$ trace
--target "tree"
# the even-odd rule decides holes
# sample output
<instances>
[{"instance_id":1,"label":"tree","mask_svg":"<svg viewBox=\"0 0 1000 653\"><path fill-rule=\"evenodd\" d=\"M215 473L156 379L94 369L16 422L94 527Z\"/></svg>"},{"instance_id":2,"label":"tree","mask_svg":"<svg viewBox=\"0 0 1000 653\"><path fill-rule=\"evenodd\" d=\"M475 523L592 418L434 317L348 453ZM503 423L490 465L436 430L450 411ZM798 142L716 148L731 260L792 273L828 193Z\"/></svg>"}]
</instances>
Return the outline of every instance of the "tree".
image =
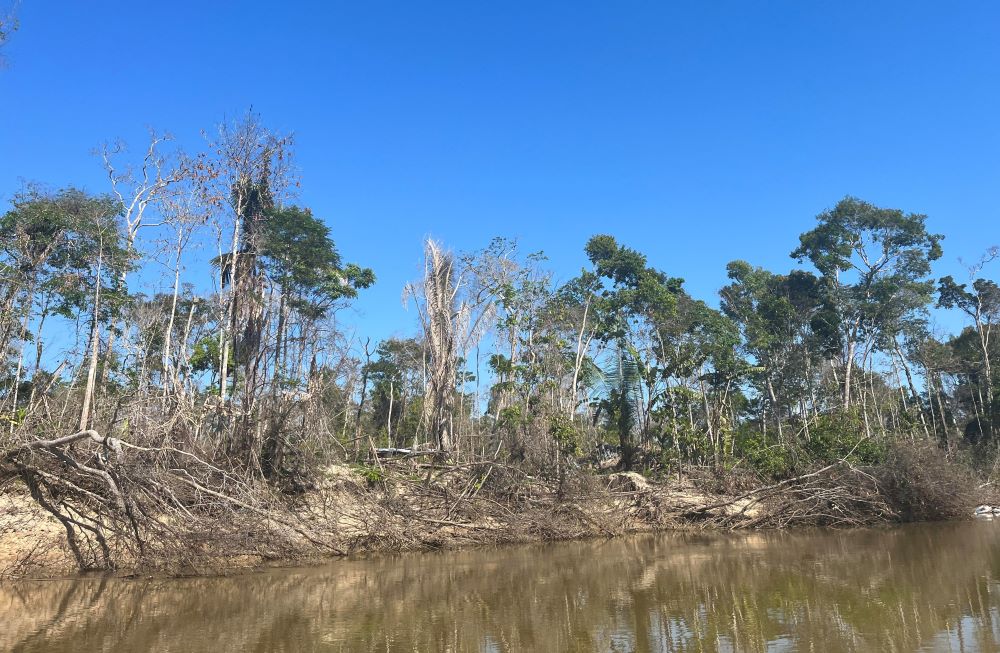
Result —
<instances>
[{"instance_id":1,"label":"tree","mask_svg":"<svg viewBox=\"0 0 1000 653\"><path fill-rule=\"evenodd\" d=\"M243 400L245 414L252 407L259 391L258 374L261 361L257 350L262 330L262 281L256 261L260 244L259 239L267 212L285 199L294 184L291 165L292 136L275 133L264 126L258 115L250 111L241 120L219 125L217 138L209 145L214 156L203 156L190 164L206 202L224 212L219 229L221 239L221 224L226 220L232 221L229 253L219 252L220 286L230 288L221 311L220 347L220 399L224 404L229 398L228 375L230 350L244 367Z\"/></svg>"},{"instance_id":2,"label":"tree","mask_svg":"<svg viewBox=\"0 0 1000 653\"><path fill-rule=\"evenodd\" d=\"M933 287L929 279L930 263L941 256L941 236L927 232L926 216L881 207L847 196L832 209L817 216L818 226L800 236L800 246L792 252L792 257L801 260L809 259L820 273L829 302L839 316L839 333L843 349L841 355L844 371L842 390L842 405L846 409L851 408L853 372L859 361L862 366L877 345L894 337L901 328L903 319L915 311L923 310L930 301Z\"/></svg>"},{"instance_id":3,"label":"tree","mask_svg":"<svg viewBox=\"0 0 1000 653\"><path fill-rule=\"evenodd\" d=\"M837 343L835 315L826 302L819 279L807 272L794 271L786 275L775 274L742 261L735 261L726 266L731 283L720 291L722 311L740 328L743 351L756 362L757 369L750 377L761 400L761 423L766 433L767 415L771 415L778 431L779 439L783 439L783 421L792 410L801 410L814 397L813 372L822 355Z\"/></svg>"},{"instance_id":4,"label":"tree","mask_svg":"<svg viewBox=\"0 0 1000 653\"><path fill-rule=\"evenodd\" d=\"M265 278L259 260L268 212L280 204L289 196L293 181L291 166L292 137L275 133L264 126L257 115L251 111L237 121L220 125L216 139L210 144L210 153L191 161L189 165L197 187L206 203L216 209L216 224L220 240L219 255L215 260L219 270L219 284L223 300L219 308L219 410L238 396L238 412L227 441L228 452L251 469L259 468L260 430L256 423L259 400L265 395L267 350L264 338L266 325ZM238 369L242 374L240 388L229 386L230 355L234 358ZM229 252L223 252L222 234L227 221L231 229Z\"/></svg>"},{"instance_id":5,"label":"tree","mask_svg":"<svg viewBox=\"0 0 1000 653\"><path fill-rule=\"evenodd\" d=\"M357 297L358 290L370 287L376 281L372 270L352 263L344 265L335 244L331 238L329 227L308 209L291 206L283 209L273 208L268 210L262 223L258 255L260 264L268 278L278 287L290 306L303 313L316 316L324 315L336 306L339 301Z\"/></svg>"},{"instance_id":6,"label":"tree","mask_svg":"<svg viewBox=\"0 0 1000 653\"><path fill-rule=\"evenodd\" d=\"M424 354L423 344L414 338L401 339L391 338L380 343L376 350L377 360L370 362L366 371L372 386L372 422L377 431L384 428L387 441L392 446L406 446L408 437L414 443L418 435L422 405Z\"/></svg>"},{"instance_id":7,"label":"tree","mask_svg":"<svg viewBox=\"0 0 1000 653\"><path fill-rule=\"evenodd\" d=\"M123 247L117 223L118 206L112 197L96 196L72 188L50 193L33 186L15 197L10 210L0 218L0 269L6 290L2 297L3 316L0 320L0 347L6 352L13 340L21 340L13 386L14 404L23 368L24 346L29 341L29 327L34 319L36 348L35 373L39 371L41 360L41 333L48 315L54 314L73 319L82 313L91 315L86 348L88 357L84 398L81 410L81 424L89 424L102 326L111 320L128 296L119 283L120 274L132 264ZM34 311L36 303L41 311L37 315Z\"/></svg>"},{"instance_id":8,"label":"tree","mask_svg":"<svg viewBox=\"0 0 1000 653\"><path fill-rule=\"evenodd\" d=\"M257 345L258 359L263 360L266 374L269 360L272 392L276 395L280 389L304 388L315 375L318 367L314 347L310 353L307 343L316 343L315 324L334 310L340 302L357 296L358 290L372 286L375 279L373 271L354 264L343 264L328 227L307 209L292 206L284 209L274 208L267 209L259 228L257 253L245 263L258 266L269 287L267 306ZM279 428L271 427L264 439L261 461L264 472L271 475L276 471L284 449ZM295 350L290 348L290 332L298 332L298 341L302 344ZM272 338L270 324L276 311L277 316Z\"/></svg>"},{"instance_id":9,"label":"tree","mask_svg":"<svg viewBox=\"0 0 1000 653\"><path fill-rule=\"evenodd\" d=\"M571 362L571 374L568 391L569 400L565 403L568 417L572 418L586 398L581 399L581 385L586 386L585 380L599 371L594 361L601 351L592 352L592 344L597 337L599 330L598 314L602 285L600 280L593 272L583 271L580 275L558 288L547 308L552 327L558 333L565 333L565 358Z\"/></svg>"},{"instance_id":10,"label":"tree","mask_svg":"<svg viewBox=\"0 0 1000 653\"><path fill-rule=\"evenodd\" d=\"M461 324L468 316L468 307L457 301L461 282L457 274L454 256L444 250L435 241L428 239L425 243L425 269L423 282L419 291L423 304L418 303L418 309L428 350L428 369L427 388L424 394L424 421L440 453L447 454L452 451L454 440L455 393L457 374L457 364ZM418 291L410 285L406 294L416 297Z\"/></svg>"},{"instance_id":11,"label":"tree","mask_svg":"<svg viewBox=\"0 0 1000 653\"><path fill-rule=\"evenodd\" d=\"M682 282L648 266L646 257L637 251L618 244L611 235L599 235L591 238L584 249L594 268L594 278L604 280L600 300L596 307L598 316L598 338L607 343L614 343L618 362L613 368L619 370L623 379L631 379L633 375L623 373L634 365L641 383L612 384L616 389L619 409L616 425L621 453L622 467L631 470L636 461L636 449L632 433L637 429L644 440L648 434L650 409L660 396L657 386L659 376L655 360L657 353L665 354L660 328L669 320L676 305ZM636 400L641 408L632 414L622 409L624 402L635 403L626 397L632 395L633 388L640 395Z\"/></svg>"},{"instance_id":12,"label":"tree","mask_svg":"<svg viewBox=\"0 0 1000 653\"><path fill-rule=\"evenodd\" d=\"M119 167L118 160L127 154L127 145L123 142L105 143L100 149L100 154L109 183L111 195L117 200L125 255L130 259L136 257L140 232L163 225L170 219L179 217L173 212L162 210L172 205L181 188L181 183L189 177L183 161L179 160L175 153L163 154L164 145L172 140L171 135L160 135L151 129L149 143L138 165L127 164ZM111 329L100 374L102 383L107 377L110 358L114 355L117 332L126 330L124 324L120 329ZM128 289L128 267L120 269L118 286Z\"/></svg>"},{"instance_id":13,"label":"tree","mask_svg":"<svg viewBox=\"0 0 1000 653\"><path fill-rule=\"evenodd\" d=\"M983 377L981 388L985 389L983 400L984 410L986 417L985 432L990 436L993 432L993 423L996 418L996 403L991 361L991 337L994 328L1000 320L1000 287L993 281L981 278L973 280L971 290L964 284L959 284L949 275L939 280L937 306L948 309L959 309L972 319L981 360L979 361Z\"/></svg>"}]
</instances>

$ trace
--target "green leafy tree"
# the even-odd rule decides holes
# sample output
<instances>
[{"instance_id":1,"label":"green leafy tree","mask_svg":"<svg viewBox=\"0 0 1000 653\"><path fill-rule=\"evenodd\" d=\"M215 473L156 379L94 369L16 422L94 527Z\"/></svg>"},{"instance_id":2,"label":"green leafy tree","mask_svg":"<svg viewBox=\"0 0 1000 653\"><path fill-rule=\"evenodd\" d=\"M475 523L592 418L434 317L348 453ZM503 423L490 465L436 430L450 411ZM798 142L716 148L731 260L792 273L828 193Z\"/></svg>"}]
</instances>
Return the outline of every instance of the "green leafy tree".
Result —
<instances>
[{"instance_id":1,"label":"green leafy tree","mask_svg":"<svg viewBox=\"0 0 1000 653\"><path fill-rule=\"evenodd\" d=\"M376 431L384 430L389 443L395 446L404 446L417 437L422 409L424 353L422 343L412 338L404 339L390 338L380 343L376 350L376 359L367 365L368 379L372 386L372 403L371 418Z\"/></svg>"},{"instance_id":2,"label":"green leafy tree","mask_svg":"<svg viewBox=\"0 0 1000 653\"><path fill-rule=\"evenodd\" d=\"M101 328L120 312L129 297L118 281L121 271L132 265L123 247L117 222L118 210L116 202L108 196L94 196L73 188L50 193L32 186L14 198L11 209L0 218L0 276L4 290L0 299L0 350L7 352L13 343L20 341L14 378L20 379L24 366L24 346L31 338L32 329L36 346L35 373L39 369L42 357L42 334L48 318L53 315L74 320L89 314L90 329L88 350L98 351ZM87 383L87 395L93 394L93 383Z\"/></svg>"},{"instance_id":3,"label":"green leafy tree","mask_svg":"<svg viewBox=\"0 0 1000 653\"><path fill-rule=\"evenodd\" d=\"M292 206L285 209L267 209L263 223L259 226L258 247L254 260L260 267L262 273L278 290L277 324L275 330L274 357L274 375L279 376L288 363L287 347L290 329L296 329L301 335L314 330L315 325L347 300L355 298L359 290L369 287L376 281L372 270L353 264L344 264L326 224L314 216L310 210Z\"/></svg>"},{"instance_id":4,"label":"green leafy tree","mask_svg":"<svg viewBox=\"0 0 1000 653\"><path fill-rule=\"evenodd\" d=\"M997 413L992 363L993 352L992 339L993 331L1000 320L1000 286L991 280L980 278L973 281L971 290L966 284L959 284L950 276L940 279L938 289L938 306L947 309L959 309L973 321L976 345L980 358L976 363L982 375L980 390L983 395L984 412L987 418L984 425L986 434L992 436ZM979 419L978 424L985 420Z\"/></svg>"},{"instance_id":5,"label":"green leafy tree","mask_svg":"<svg viewBox=\"0 0 1000 653\"><path fill-rule=\"evenodd\" d=\"M830 303L839 316L838 327L844 376L842 383L842 406L849 409L852 402L852 384L856 365L863 364L878 345L892 339L903 327L904 319L925 308L932 298L933 285L929 278L931 262L941 257L941 236L927 232L925 215L878 207L852 197L846 197L832 209L817 216L818 226L800 236L800 246L791 253L794 258L811 261L820 274Z\"/></svg>"},{"instance_id":6,"label":"green leafy tree","mask_svg":"<svg viewBox=\"0 0 1000 653\"><path fill-rule=\"evenodd\" d=\"M599 299L595 304L595 315L597 322L597 336L602 342L613 344L617 360L611 369L620 371L619 377L631 380L625 385L611 383L615 395L609 397L617 411L615 420L623 468L632 469L636 462L637 448L634 436L645 437L649 428L649 408L656 400L656 383L658 372L655 363L654 340L659 333L657 326L668 321L676 305L676 295L681 292L682 281L648 266L646 257L636 250L620 245L611 235L596 235L587 242L585 251L593 266L592 278L600 284ZM632 377L640 379L638 385L631 382ZM636 408L625 410L625 403ZM635 374L624 372L634 368Z\"/></svg>"},{"instance_id":7,"label":"green leafy tree","mask_svg":"<svg viewBox=\"0 0 1000 653\"><path fill-rule=\"evenodd\" d=\"M809 272L794 271L786 275L775 274L742 261L735 261L726 266L731 283L720 291L722 311L738 325L741 334L743 351L757 364L750 379L760 400L762 426L767 424L766 414L770 414L778 430L779 438L783 438L783 420L792 410L799 409L812 398L814 371L824 353L837 343L836 315L826 301L820 280Z\"/></svg>"}]
</instances>

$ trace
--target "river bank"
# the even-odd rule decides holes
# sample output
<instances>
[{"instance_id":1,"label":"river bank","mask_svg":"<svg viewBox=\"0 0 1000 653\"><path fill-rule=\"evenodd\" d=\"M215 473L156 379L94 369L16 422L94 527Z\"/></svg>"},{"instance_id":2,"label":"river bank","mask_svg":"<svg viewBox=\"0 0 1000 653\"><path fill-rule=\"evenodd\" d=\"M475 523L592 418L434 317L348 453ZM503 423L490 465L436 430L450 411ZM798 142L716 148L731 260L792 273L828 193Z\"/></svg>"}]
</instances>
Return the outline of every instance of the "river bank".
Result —
<instances>
[{"instance_id":1,"label":"river bank","mask_svg":"<svg viewBox=\"0 0 1000 653\"><path fill-rule=\"evenodd\" d=\"M653 484L636 473L619 473L596 479L585 489L577 487L572 497L560 497L554 488L536 487L525 495L500 502L494 493L475 487L470 474L447 474L452 479L419 479L398 474L379 482L365 477L365 469L336 465L328 467L316 487L293 499L277 497L268 516L237 508L227 515L204 516L184 524L189 551L149 556L143 559L121 558L113 571L119 574L194 575L214 574L264 566L296 564L349 555L462 548L469 546L522 543L607 537L684 526L681 516L727 498L707 494L689 484L673 483L668 486ZM0 495L0 578L59 578L79 571L79 566L67 540L65 527L22 490Z\"/></svg>"},{"instance_id":2,"label":"river bank","mask_svg":"<svg viewBox=\"0 0 1000 653\"><path fill-rule=\"evenodd\" d=\"M474 546L601 538L664 530L780 528L801 525L852 527L905 521L968 518L974 504L970 497L918 497L921 514L903 506L868 471L837 463L794 478L774 483L724 487L717 479L674 477L654 482L634 472L578 473L558 479L537 479L516 468L496 463L454 465L391 461L377 467L337 465L326 467L312 486L294 496L272 494L255 506L236 501L200 512L189 496L185 509L156 517L160 532L171 533L169 541L139 540L139 547L115 546L119 534L105 531L98 540L84 540L90 550L73 550L65 526L17 485L0 495L0 578L60 578L89 568L80 564L80 559L112 561L88 567L121 575L148 574L159 576L210 575L274 565L305 564L348 555L450 549Z\"/></svg>"}]
</instances>

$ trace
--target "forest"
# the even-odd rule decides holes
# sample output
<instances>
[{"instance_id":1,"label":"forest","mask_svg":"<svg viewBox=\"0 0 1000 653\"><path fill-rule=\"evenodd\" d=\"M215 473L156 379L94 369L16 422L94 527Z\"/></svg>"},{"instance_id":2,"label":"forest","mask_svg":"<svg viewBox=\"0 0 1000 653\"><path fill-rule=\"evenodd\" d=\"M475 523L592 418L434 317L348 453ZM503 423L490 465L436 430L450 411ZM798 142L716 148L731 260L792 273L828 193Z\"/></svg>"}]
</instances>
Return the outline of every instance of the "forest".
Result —
<instances>
[{"instance_id":1,"label":"forest","mask_svg":"<svg viewBox=\"0 0 1000 653\"><path fill-rule=\"evenodd\" d=\"M549 517L610 497L631 501L651 483L660 489L645 510L698 522L712 516L725 526L823 524L952 517L964 513L971 492L989 493L997 477L1000 379L992 364L1000 349L991 332L1000 319L1000 287L992 278L1000 248L977 253L964 278L935 277L933 264L943 256L944 236L928 231L927 216L846 196L804 220L787 269L772 271L735 259L717 297L693 298L679 275L699 270L658 270L643 253L607 234L592 235L581 254L587 268L558 285L543 253L522 251L515 239L498 237L478 251L459 252L429 238L423 244L423 274L400 290L412 316L411 335L374 342L344 325L345 309L377 281L382 260L358 261L336 248L336 216L316 215L302 204L292 136L269 130L254 112L211 130L202 151L185 152L168 136L154 132L138 151L113 142L98 151L107 186L99 191L28 183L0 212L0 493L21 498L58 526L63 545L81 569L187 563L215 548L287 558L295 540L321 553L406 545L371 521L456 529L531 518L534 537L565 536L525 508L545 497ZM331 535L344 523L317 514L315 496L328 486L332 470L348 470L371 500L366 529L347 546ZM696 486L720 501L670 512L670 488ZM948 334L933 325L944 313L961 329ZM742 510L716 512L740 498Z\"/></svg>"}]
</instances>

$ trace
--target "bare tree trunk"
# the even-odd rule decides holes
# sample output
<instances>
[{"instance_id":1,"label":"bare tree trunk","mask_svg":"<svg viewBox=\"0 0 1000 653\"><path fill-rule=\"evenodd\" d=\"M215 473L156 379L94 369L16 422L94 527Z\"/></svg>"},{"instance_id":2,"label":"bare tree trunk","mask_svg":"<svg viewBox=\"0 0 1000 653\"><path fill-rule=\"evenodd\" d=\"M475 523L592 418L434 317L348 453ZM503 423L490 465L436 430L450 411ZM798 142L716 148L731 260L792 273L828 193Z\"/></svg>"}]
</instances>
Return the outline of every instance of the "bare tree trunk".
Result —
<instances>
[{"instance_id":1,"label":"bare tree trunk","mask_svg":"<svg viewBox=\"0 0 1000 653\"><path fill-rule=\"evenodd\" d=\"M990 330L988 326L984 324L982 319L977 313L976 320L976 326L979 336L979 341L983 358L983 374L985 379L986 393L984 409L987 418L986 422L989 436L992 437L993 431L993 421L995 414L992 380L991 357L989 344L990 334Z\"/></svg>"},{"instance_id":2,"label":"bare tree trunk","mask_svg":"<svg viewBox=\"0 0 1000 653\"><path fill-rule=\"evenodd\" d=\"M944 437L947 439L948 436L947 431L948 426L947 423L947 414L945 410L941 396L944 392L944 388L943 381L940 374L938 374L938 383L940 387L940 390L937 394L937 398L940 411Z\"/></svg>"},{"instance_id":3,"label":"bare tree trunk","mask_svg":"<svg viewBox=\"0 0 1000 653\"><path fill-rule=\"evenodd\" d=\"M12 402L11 409L12 414L16 414L18 406L21 377L24 365L24 360L25 350L27 343L27 330L34 300L35 288L33 284L25 301L24 313L22 320L19 339L21 343L19 350L18 361L13 382ZM12 434L16 424L16 420L11 420L10 427L10 431ZM40 342L40 333L37 337Z\"/></svg>"},{"instance_id":4,"label":"bare tree trunk","mask_svg":"<svg viewBox=\"0 0 1000 653\"><path fill-rule=\"evenodd\" d=\"M778 400L770 377L768 377L766 383L768 392L770 397L771 403L774 408L773 412L777 428L779 442L784 445L785 443L783 434L782 419L780 412L778 409Z\"/></svg>"},{"instance_id":5,"label":"bare tree trunk","mask_svg":"<svg viewBox=\"0 0 1000 653\"><path fill-rule=\"evenodd\" d=\"M179 292L179 284L182 248L182 239L179 234L175 254L174 277L172 291L171 304L162 353L162 374L164 379L169 379L171 386L177 378L172 366L170 353L172 342L172 334L175 318ZM162 379L163 385L163 397L166 398L168 393L168 383Z\"/></svg>"},{"instance_id":6,"label":"bare tree trunk","mask_svg":"<svg viewBox=\"0 0 1000 653\"><path fill-rule=\"evenodd\" d=\"M93 400L96 381L99 356L99 319L101 288L101 275L103 263L103 251L99 252L95 288L95 293L92 314L92 320L90 334L90 359L78 430L83 431L89 428L91 416L91 404Z\"/></svg>"},{"instance_id":7,"label":"bare tree trunk","mask_svg":"<svg viewBox=\"0 0 1000 653\"><path fill-rule=\"evenodd\" d=\"M426 421L436 441L438 449L443 453L450 453L454 447L453 434L454 400L456 377L456 344L455 331L457 285L454 276L454 261L452 255L445 253L433 240L427 240L425 248L425 271L423 289L425 304L423 319L426 340L429 346L430 367L429 382L424 406Z\"/></svg>"},{"instance_id":8,"label":"bare tree trunk","mask_svg":"<svg viewBox=\"0 0 1000 653\"><path fill-rule=\"evenodd\" d=\"M365 362L361 369L361 392L355 416L355 433L353 447L355 459L360 456L360 444L362 433L362 427L361 420L367 396L369 365L371 360L370 339L367 339L364 346L365 358Z\"/></svg>"},{"instance_id":9,"label":"bare tree trunk","mask_svg":"<svg viewBox=\"0 0 1000 653\"><path fill-rule=\"evenodd\" d=\"M584 343L584 336L591 302L589 297L584 307L584 311L577 340L576 356L575 356L571 387L571 398L570 405L568 409L568 416L571 420L575 413L577 405L578 385L583 362L590 342L589 338Z\"/></svg>"},{"instance_id":10,"label":"bare tree trunk","mask_svg":"<svg viewBox=\"0 0 1000 653\"><path fill-rule=\"evenodd\" d=\"M712 415L708 398L708 392L703 380L699 377L699 386L702 396L707 434L712 445L714 462L717 467L720 463L720 448L721 444L719 436L714 427ZM704 374L704 367L702 371Z\"/></svg>"},{"instance_id":11,"label":"bare tree trunk","mask_svg":"<svg viewBox=\"0 0 1000 653\"><path fill-rule=\"evenodd\" d=\"M237 297L237 290L235 282L237 274L237 265L238 251L240 244L240 219L238 215L234 220L229 278L230 286L230 294L228 300L224 319L220 332L220 401L225 405L227 398L227 389L230 340L233 336L230 332L235 316Z\"/></svg>"},{"instance_id":12,"label":"bare tree trunk","mask_svg":"<svg viewBox=\"0 0 1000 653\"><path fill-rule=\"evenodd\" d=\"M845 365L844 383L843 392L843 407L846 411L851 407L852 395L852 383L854 360L856 353L857 342L852 339L848 346L848 350Z\"/></svg>"},{"instance_id":13,"label":"bare tree trunk","mask_svg":"<svg viewBox=\"0 0 1000 653\"><path fill-rule=\"evenodd\" d=\"M186 390L184 384L187 380L187 375L189 364L188 344L195 312L199 300L196 296L192 301L179 349L179 363L177 368L180 379L182 391Z\"/></svg>"},{"instance_id":14,"label":"bare tree trunk","mask_svg":"<svg viewBox=\"0 0 1000 653\"><path fill-rule=\"evenodd\" d=\"M387 439L389 447L394 446L392 436L392 417L394 398L394 385L392 379L390 379L389 396L389 403L387 417Z\"/></svg>"}]
</instances>

